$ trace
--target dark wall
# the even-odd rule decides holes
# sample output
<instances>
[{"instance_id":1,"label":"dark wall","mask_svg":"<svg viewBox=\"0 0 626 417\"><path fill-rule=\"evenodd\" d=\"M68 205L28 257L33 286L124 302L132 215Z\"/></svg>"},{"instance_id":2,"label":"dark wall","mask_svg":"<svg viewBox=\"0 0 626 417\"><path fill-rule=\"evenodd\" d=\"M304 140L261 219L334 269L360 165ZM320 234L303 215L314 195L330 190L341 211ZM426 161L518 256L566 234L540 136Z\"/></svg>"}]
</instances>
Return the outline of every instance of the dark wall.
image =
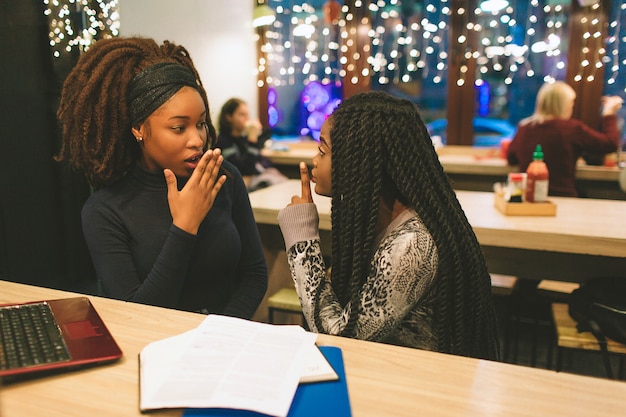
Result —
<instances>
[{"instance_id":1,"label":"dark wall","mask_svg":"<svg viewBox=\"0 0 626 417\"><path fill-rule=\"evenodd\" d=\"M0 279L57 288L90 292L95 286L95 278L80 226L80 208L90 192L86 182L53 160L53 155L58 151L60 142L55 113L61 86L67 72L76 58L53 59L48 42L48 22L42 0L0 0L0 136Z\"/></svg>"}]
</instances>

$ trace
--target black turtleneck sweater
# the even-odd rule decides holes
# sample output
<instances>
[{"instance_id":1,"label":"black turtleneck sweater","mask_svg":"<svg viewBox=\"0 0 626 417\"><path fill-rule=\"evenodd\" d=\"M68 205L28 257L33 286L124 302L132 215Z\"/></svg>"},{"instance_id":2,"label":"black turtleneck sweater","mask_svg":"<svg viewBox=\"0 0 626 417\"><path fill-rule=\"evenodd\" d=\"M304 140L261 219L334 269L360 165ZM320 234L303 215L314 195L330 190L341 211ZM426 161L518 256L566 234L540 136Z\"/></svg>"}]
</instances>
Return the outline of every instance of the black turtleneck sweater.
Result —
<instances>
[{"instance_id":1,"label":"black turtleneck sweater","mask_svg":"<svg viewBox=\"0 0 626 417\"><path fill-rule=\"evenodd\" d=\"M82 210L83 230L104 296L146 304L192 311L201 311L251 319L265 293L267 286L267 269L260 239L245 186L239 172L225 160L222 166L232 174L227 180L218 194L213 206L201 224L197 235L190 234L173 225L167 198L167 186L162 172L148 172L138 167L122 180L91 195ZM186 182L178 178L179 189Z\"/></svg>"}]
</instances>

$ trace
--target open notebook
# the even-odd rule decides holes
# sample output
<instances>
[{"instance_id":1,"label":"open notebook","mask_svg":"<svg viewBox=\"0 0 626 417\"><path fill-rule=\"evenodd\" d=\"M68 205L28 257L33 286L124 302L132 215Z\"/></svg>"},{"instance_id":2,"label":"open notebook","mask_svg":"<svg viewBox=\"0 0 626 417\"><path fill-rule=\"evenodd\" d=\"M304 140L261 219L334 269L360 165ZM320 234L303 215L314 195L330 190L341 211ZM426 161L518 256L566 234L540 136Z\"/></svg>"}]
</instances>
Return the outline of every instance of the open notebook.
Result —
<instances>
[{"instance_id":1,"label":"open notebook","mask_svg":"<svg viewBox=\"0 0 626 417\"><path fill-rule=\"evenodd\" d=\"M64 299L38 301L25 303L0 305L0 376L4 379L28 376L46 371L66 369L92 364L104 363L116 360L122 356L122 352L88 298L83 296Z\"/></svg>"}]
</instances>

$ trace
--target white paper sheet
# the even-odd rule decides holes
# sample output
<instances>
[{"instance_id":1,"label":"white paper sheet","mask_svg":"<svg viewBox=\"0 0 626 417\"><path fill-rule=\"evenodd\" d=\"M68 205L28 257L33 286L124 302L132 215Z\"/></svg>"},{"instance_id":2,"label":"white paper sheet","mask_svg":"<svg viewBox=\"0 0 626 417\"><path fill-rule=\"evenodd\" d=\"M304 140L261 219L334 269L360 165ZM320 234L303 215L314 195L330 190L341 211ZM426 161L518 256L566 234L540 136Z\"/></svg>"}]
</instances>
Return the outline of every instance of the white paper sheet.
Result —
<instances>
[{"instance_id":1,"label":"white paper sheet","mask_svg":"<svg viewBox=\"0 0 626 417\"><path fill-rule=\"evenodd\" d=\"M305 383L337 380L339 377L333 368L316 345L312 345L308 350L305 365L300 377L300 383Z\"/></svg>"},{"instance_id":2,"label":"white paper sheet","mask_svg":"<svg viewBox=\"0 0 626 417\"><path fill-rule=\"evenodd\" d=\"M177 336L152 343L145 347L140 355L141 389L140 408L144 410L163 408L193 407L246 409L279 417L286 416L308 357L315 342L316 335L305 331L300 326L277 326L217 315L210 315L195 329Z\"/></svg>"}]
</instances>

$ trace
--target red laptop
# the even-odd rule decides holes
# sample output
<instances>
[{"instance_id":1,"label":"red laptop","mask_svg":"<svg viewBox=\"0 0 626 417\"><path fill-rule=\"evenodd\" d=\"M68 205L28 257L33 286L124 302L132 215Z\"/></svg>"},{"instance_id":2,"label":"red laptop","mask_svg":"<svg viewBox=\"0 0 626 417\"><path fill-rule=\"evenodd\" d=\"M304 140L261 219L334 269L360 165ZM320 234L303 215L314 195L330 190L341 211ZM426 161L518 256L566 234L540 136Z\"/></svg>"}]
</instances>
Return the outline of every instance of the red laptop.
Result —
<instances>
[{"instance_id":1,"label":"red laptop","mask_svg":"<svg viewBox=\"0 0 626 417\"><path fill-rule=\"evenodd\" d=\"M93 364L105 363L117 360L122 356L122 352L88 298L83 296L64 299L39 301L25 303L0 305L0 378L9 380L17 377L59 369L66 369Z\"/></svg>"}]
</instances>

